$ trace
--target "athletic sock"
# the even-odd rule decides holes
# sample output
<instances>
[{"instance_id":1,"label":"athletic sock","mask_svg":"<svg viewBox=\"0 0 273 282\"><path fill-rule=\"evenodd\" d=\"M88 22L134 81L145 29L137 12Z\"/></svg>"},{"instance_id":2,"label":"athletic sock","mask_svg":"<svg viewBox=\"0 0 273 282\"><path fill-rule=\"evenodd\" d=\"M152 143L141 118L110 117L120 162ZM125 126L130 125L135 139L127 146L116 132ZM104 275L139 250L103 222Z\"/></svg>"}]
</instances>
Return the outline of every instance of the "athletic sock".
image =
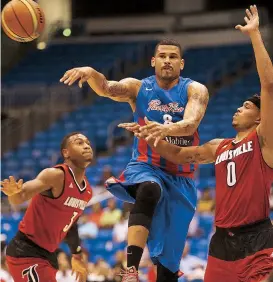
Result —
<instances>
[{"instance_id":1,"label":"athletic sock","mask_svg":"<svg viewBox=\"0 0 273 282\"><path fill-rule=\"evenodd\" d=\"M143 249L140 247L133 245L131 245L127 247L127 267L129 267L133 266L138 270L141 258L143 253Z\"/></svg>"}]
</instances>

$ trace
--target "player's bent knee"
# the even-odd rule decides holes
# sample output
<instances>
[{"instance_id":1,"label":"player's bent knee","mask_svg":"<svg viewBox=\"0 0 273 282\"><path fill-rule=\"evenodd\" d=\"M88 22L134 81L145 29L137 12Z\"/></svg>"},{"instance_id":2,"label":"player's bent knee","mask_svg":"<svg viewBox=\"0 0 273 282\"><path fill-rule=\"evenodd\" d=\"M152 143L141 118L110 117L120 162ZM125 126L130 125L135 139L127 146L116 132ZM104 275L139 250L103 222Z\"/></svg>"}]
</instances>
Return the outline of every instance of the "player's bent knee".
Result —
<instances>
[{"instance_id":1,"label":"player's bent knee","mask_svg":"<svg viewBox=\"0 0 273 282\"><path fill-rule=\"evenodd\" d=\"M153 215L156 207L161 195L161 190L160 186L156 183L152 182L143 182L145 183L141 183L138 189L136 197L136 201L130 215L129 222L129 227L139 225L143 226L147 229L149 229L151 225Z\"/></svg>"},{"instance_id":2,"label":"player's bent knee","mask_svg":"<svg viewBox=\"0 0 273 282\"><path fill-rule=\"evenodd\" d=\"M148 181L140 184L137 192L136 199L136 200L140 200L144 202L146 202L153 205L156 205L160 199L161 193L161 189L159 185L157 183Z\"/></svg>"}]
</instances>

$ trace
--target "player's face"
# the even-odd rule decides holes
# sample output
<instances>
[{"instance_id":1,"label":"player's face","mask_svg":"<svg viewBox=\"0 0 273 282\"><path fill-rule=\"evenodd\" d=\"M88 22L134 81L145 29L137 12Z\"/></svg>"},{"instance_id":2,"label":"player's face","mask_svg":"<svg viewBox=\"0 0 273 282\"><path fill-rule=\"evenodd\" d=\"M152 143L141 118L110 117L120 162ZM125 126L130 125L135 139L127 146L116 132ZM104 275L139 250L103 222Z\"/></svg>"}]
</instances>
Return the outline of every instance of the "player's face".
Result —
<instances>
[{"instance_id":1,"label":"player's face","mask_svg":"<svg viewBox=\"0 0 273 282\"><path fill-rule=\"evenodd\" d=\"M64 150L65 157L70 159L73 162L78 164L82 163L86 165L87 165L92 161L93 157L93 150L92 150L90 142L87 137L81 134L77 134L72 136L71 136L68 141L67 149Z\"/></svg>"},{"instance_id":2,"label":"player's face","mask_svg":"<svg viewBox=\"0 0 273 282\"><path fill-rule=\"evenodd\" d=\"M232 124L235 129L240 130L249 129L254 126L259 124L260 122L260 111L252 102L248 101L247 101L239 108L238 108L236 113L234 114Z\"/></svg>"},{"instance_id":3,"label":"player's face","mask_svg":"<svg viewBox=\"0 0 273 282\"><path fill-rule=\"evenodd\" d=\"M167 45L159 45L156 51L156 53L151 62L152 67L155 67L155 73L158 78L162 80L169 81L171 82L179 77L180 73L184 66L184 61L181 57L180 51L178 47L177 46Z\"/></svg>"}]
</instances>

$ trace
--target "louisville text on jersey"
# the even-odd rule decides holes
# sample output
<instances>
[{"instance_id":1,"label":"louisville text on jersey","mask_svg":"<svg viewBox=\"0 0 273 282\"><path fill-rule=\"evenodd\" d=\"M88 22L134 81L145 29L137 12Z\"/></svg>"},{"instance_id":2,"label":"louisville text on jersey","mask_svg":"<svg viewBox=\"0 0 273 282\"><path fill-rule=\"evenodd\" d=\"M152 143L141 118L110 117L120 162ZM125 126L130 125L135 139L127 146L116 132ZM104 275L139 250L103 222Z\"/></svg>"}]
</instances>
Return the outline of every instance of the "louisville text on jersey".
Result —
<instances>
[{"instance_id":1,"label":"louisville text on jersey","mask_svg":"<svg viewBox=\"0 0 273 282\"><path fill-rule=\"evenodd\" d=\"M218 164L224 161L233 159L234 158L242 154L244 154L253 151L253 146L252 141L250 141L248 142L243 144L237 148L233 150L228 150L219 155L216 160L215 164Z\"/></svg>"},{"instance_id":2,"label":"louisville text on jersey","mask_svg":"<svg viewBox=\"0 0 273 282\"><path fill-rule=\"evenodd\" d=\"M64 205L69 207L76 208L83 210L84 210L87 204L87 202L73 197L67 197L66 201L65 201Z\"/></svg>"}]
</instances>

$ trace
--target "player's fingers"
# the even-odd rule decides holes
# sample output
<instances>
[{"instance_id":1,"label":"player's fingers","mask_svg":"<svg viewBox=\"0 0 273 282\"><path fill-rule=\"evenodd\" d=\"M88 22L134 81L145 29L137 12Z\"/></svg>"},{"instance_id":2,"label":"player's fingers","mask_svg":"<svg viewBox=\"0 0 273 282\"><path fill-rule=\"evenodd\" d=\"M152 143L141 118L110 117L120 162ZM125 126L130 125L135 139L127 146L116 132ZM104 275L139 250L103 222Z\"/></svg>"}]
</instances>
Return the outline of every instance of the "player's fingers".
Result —
<instances>
[{"instance_id":1,"label":"player's fingers","mask_svg":"<svg viewBox=\"0 0 273 282\"><path fill-rule=\"evenodd\" d=\"M23 179L21 179L17 182L18 188L19 189L20 189L21 191L23 183Z\"/></svg>"},{"instance_id":2,"label":"player's fingers","mask_svg":"<svg viewBox=\"0 0 273 282\"><path fill-rule=\"evenodd\" d=\"M127 129L130 128L140 127L140 125L136 123L122 123L118 125L118 127Z\"/></svg>"},{"instance_id":3,"label":"player's fingers","mask_svg":"<svg viewBox=\"0 0 273 282\"><path fill-rule=\"evenodd\" d=\"M1 180L1 185L4 186L8 183L6 182L8 181L4 180L2 182Z\"/></svg>"},{"instance_id":4,"label":"player's fingers","mask_svg":"<svg viewBox=\"0 0 273 282\"><path fill-rule=\"evenodd\" d=\"M73 70L66 78L64 81L64 84L68 84L71 80L73 76L74 76L77 71L75 70Z\"/></svg>"},{"instance_id":5,"label":"player's fingers","mask_svg":"<svg viewBox=\"0 0 273 282\"><path fill-rule=\"evenodd\" d=\"M69 84L77 75L78 77L79 71L75 69L74 68L73 73L72 71L68 78L64 81L65 84Z\"/></svg>"},{"instance_id":6,"label":"player's fingers","mask_svg":"<svg viewBox=\"0 0 273 282\"><path fill-rule=\"evenodd\" d=\"M78 85L79 85L80 88L82 88L84 82L85 83L89 78L89 77L85 75L82 75L80 80L79 81Z\"/></svg>"},{"instance_id":7,"label":"player's fingers","mask_svg":"<svg viewBox=\"0 0 273 282\"><path fill-rule=\"evenodd\" d=\"M1 187L1 192L2 192L7 195L8 195L8 193L7 189L6 189L3 187Z\"/></svg>"},{"instance_id":8,"label":"player's fingers","mask_svg":"<svg viewBox=\"0 0 273 282\"><path fill-rule=\"evenodd\" d=\"M150 138L148 139L154 139L161 136L161 132L157 130L158 131L151 132L150 130L149 134Z\"/></svg>"},{"instance_id":9,"label":"player's fingers","mask_svg":"<svg viewBox=\"0 0 273 282\"><path fill-rule=\"evenodd\" d=\"M145 138L147 142L148 141L152 139L154 139L158 137L160 133L156 132L152 134L149 132L149 135Z\"/></svg>"},{"instance_id":10,"label":"player's fingers","mask_svg":"<svg viewBox=\"0 0 273 282\"><path fill-rule=\"evenodd\" d=\"M257 13L257 8L255 8L256 6L255 5L251 5L250 8L250 10L253 16L254 15Z\"/></svg>"},{"instance_id":11,"label":"player's fingers","mask_svg":"<svg viewBox=\"0 0 273 282\"><path fill-rule=\"evenodd\" d=\"M60 82L64 82L70 75L74 70L75 69L71 69L71 70L66 71L62 78L61 77Z\"/></svg>"},{"instance_id":12,"label":"player's fingers","mask_svg":"<svg viewBox=\"0 0 273 282\"><path fill-rule=\"evenodd\" d=\"M138 133L134 133L134 136L138 138L138 139L141 138L140 134Z\"/></svg>"},{"instance_id":13,"label":"player's fingers","mask_svg":"<svg viewBox=\"0 0 273 282\"><path fill-rule=\"evenodd\" d=\"M9 176L10 183L13 184L16 182L14 177L13 176Z\"/></svg>"},{"instance_id":14,"label":"player's fingers","mask_svg":"<svg viewBox=\"0 0 273 282\"><path fill-rule=\"evenodd\" d=\"M248 10L250 9L246 9L246 13L249 19L253 18L252 17L252 13Z\"/></svg>"},{"instance_id":15,"label":"player's fingers","mask_svg":"<svg viewBox=\"0 0 273 282\"><path fill-rule=\"evenodd\" d=\"M85 272L86 271L82 270L78 272L78 281L81 282L86 282L85 276Z\"/></svg>"},{"instance_id":16,"label":"player's fingers","mask_svg":"<svg viewBox=\"0 0 273 282\"><path fill-rule=\"evenodd\" d=\"M155 127L157 127L157 123L151 122L151 123L145 126L142 126L140 130L140 131L149 130Z\"/></svg>"},{"instance_id":17,"label":"player's fingers","mask_svg":"<svg viewBox=\"0 0 273 282\"><path fill-rule=\"evenodd\" d=\"M83 83L87 82L90 77L90 76L87 75L83 73L81 76L81 78L79 82L80 89L81 88L82 88Z\"/></svg>"},{"instance_id":18,"label":"player's fingers","mask_svg":"<svg viewBox=\"0 0 273 282\"><path fill-rule=\"evenodd\" d=\"M6 188L7 188L8 184L9 184L9 180L5 179L3 180L5 181L1 181L1 185Z\"/></svg>"},{"instance_id":19,"label":"player's fingers","mask_svg":"<svg viewBox=\"0 0 273 282\"><path fill-rule=\"evenodd\" d=\"M78 71L76 71L71 77L69 82L68 85L71 86L74 82L82 77L82 74Z\"/></svg>"},{"instance_id":20,"label":"player's fingers","mask_svg":"<svg viewBox=\"0 0 273 282\"><path fill-rule=\"evenodd\" d=\"M252 9L253 11L251 12L255 15L258 15L258 9L256 5L254 5Z\"/></svg>"},{"instance_id":21,"label":"player's fingers","mask_svg":"<svg viewBox=\"0 0 273 282\"><path fill-rule=\"evenodd\" d=\"M157 147L158 143L161 139L161 137L157 137L155 140L154 145L154 147Z\"/></svg>"},{"instance_id":22,"label":"player's fingers","mask_svg":"<svg viewBox=\"0 0 273 282\"><path fill-rule=\"evenodd\" d=\"M119 126L117 127L124 128L131 126L131 123L121 123L117 125Z\"/></svg>"},{"instance_id":23,"label":"player's fingers","mask_svg":"<svg viewBox=\"0 0 273 282\"><path fill-rule=\"evenodd\" d=\"M241 25L237 25L236 24L235 29L240 30L243 28Z\"/></svg>"},{"instance_id":24,"label":"player's fingers","mask_svg":"<svg viewBox=\"0 0 273 282\"><path fill-rule=\"evenodd\" d=\"M136 136L138 138L144 138L147 136L139 132L134 132L134 136Z\"/></svg>"},{"instance_id":25,"label":"player's fingers","mask_svg":"<svg viewBox=\"0 0 273 282\"><path fill-rule=\"evenodd\" d=\"M248 17L245 16L244 19L247 24L249 23L249 21Z\"/></svg>"},{"instance_id":26,"label":"player's fingers","mask_svg":"<svg viewBox=\"0 0 273 282\"><path fill-rule=\"evenodd\" d=\"M146 131L146 133L149 135L153 135L154 133L156 138L160 133L161 135L161 131L160 127L156 126L158 127L155 127Z\"/></svg>"},{"instance_id":27,"label":"player's fingers","mask_svg":"<svg viewBox=\"0 0 273 282\"><path fill-rule=\"evenodd\" d=\"M76 72L76 69L74 68L70 70L65 73L62 80L63 82L70 78L72 76L70 75L74 75L72 74Z\"/></svg>"}]
</instances>

